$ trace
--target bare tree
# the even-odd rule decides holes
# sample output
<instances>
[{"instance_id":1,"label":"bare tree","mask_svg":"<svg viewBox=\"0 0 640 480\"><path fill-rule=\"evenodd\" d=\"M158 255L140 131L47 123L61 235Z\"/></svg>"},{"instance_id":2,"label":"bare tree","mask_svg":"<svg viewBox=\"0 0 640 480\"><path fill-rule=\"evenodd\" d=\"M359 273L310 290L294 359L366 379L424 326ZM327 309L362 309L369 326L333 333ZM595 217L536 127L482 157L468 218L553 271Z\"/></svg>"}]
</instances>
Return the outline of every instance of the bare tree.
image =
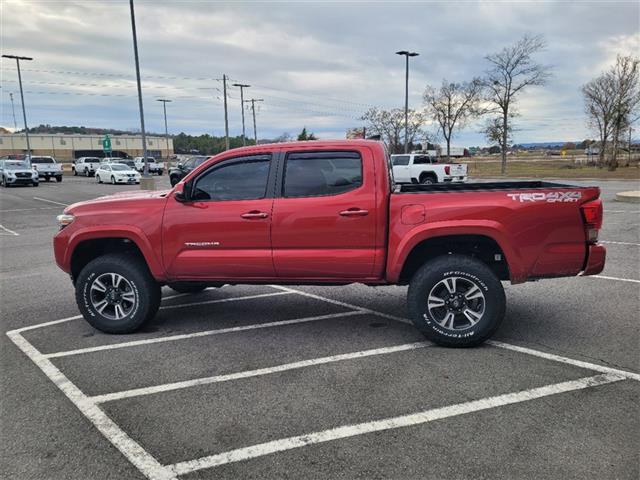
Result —
<instances>
[{"instance_id":1,"label":"bare tree","mask_svg":"<svg viewBox=\"0 0 640 480\"><path fill-rule=\"evenodd\" d=\"M377 108L370 108L360 119L366 122L367 135L379 135L382 140L391 154L404 152L404 132L405 124L404 109L399 109L385 110ZM409 110L408 115L408 142L410 146L428 139L429 137L423 127L426 120L425 114L413 110Z\"/></svg>"},{"instance_id":2,"label":"bare tree","mask_svg":"<svg viewBox=\"0 0 640 480\"><path fill-rule=\"evenodd\" d=\"M615 65L609 70L583 86L582 90L589 123L598 132L600 139L599 163L602 167L605 163L605 156L611 140L611 154L606 162L610 170L615 170L618 165L617 157L619 144L623 142L623 137L630 127L638 118L638 111L640 107L640 59L632 56L618 56Z\"/></svg>"},{"instance_id":3,"label":"bare tree","mask_svg":"<svg viewBox=\"0 0 640 480\"><path fill-rule=\"evenodd\" d=\"M537 85L544 85L550 75L550 67L534 62L533 55L544 49L546 45L542 36L531 36L527 34L514 44L501 50L497 53L491 54L485 57L491 66L487 72L483 83L487 91L487 101L494 106L494 110L502 115L502 139L500 143L502 154L501 174L506 174L506 157L508 142L507 136L510 129L509 123L516 98L526 87Z\"/></svg>"},{"instance_id":4,"label":"bare tree","mask_svg":"<svg viewBox=\"0 0 640 480\"><path fill-rule=\"evenodd\" d=\"M504 123L502 117L494 117L487 122L481 133L483 133L488 142L494 144L503 145L505 137L504 132ZM512 133L512 127L511 122L507 122L507 127L506 144L510 146ZM501 153L503 150L501 147Z\"/></svg>"},{"instance_id":5,"label":"bare tree","mask_svg":"<svg viewBox=\"0 0 640 480\"><path fill-rule=\"evenodd\" d=\"M423 97L427 113L438 124L438 128L446 142L446 156L450 157L451 140L455 129L463 128L469 119L480 114L479 104L483 89L480 79L475 79L467 83L450 83L444 78L439 90L427 84Z\"/></svg>"}]
</instances>

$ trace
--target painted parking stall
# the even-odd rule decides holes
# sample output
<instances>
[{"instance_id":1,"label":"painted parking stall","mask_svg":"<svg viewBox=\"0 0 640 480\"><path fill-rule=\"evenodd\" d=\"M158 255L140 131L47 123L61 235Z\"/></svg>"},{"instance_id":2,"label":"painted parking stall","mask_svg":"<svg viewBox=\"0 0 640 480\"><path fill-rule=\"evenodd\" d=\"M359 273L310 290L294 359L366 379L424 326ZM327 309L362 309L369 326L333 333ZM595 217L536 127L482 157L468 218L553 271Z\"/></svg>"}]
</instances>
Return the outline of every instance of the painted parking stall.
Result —
<instances>
[{"instance_id":1,"label":"painted parking stall","mask_svg":"<svg viewBox=\"0 0 640 480\"><path fill-rule=\"evenodd\" d=\"M224 431L219 422L228 422L225 416L216 415L202 403L192 406L202 414L186 419L170 413L167 408L156 408L163 403L163 395L175 395L191 389L222 390L226 395L222 400L223 405L237 410L230 418L240 418L245 415L254 420L261 416L234 400L235 382L244 383L243 395L273 395L270 405L280 405L287 412L286 399L294 395L298 387L322 399L322 369L329 369L340 362L355 363L412 355L425 357L424 351L433 346L425 341L406 343L306 359L259 368L92 395L82 390L54 363L59 359L95 354L112 355L144 345L181 342L266 329L286 328L293 324L325 321L337 318L371 315L397 322L393 315L376 312L332 299L326 299L328 304L351 308L345 312L224 329L163 337L43 354L25 339L25 335L46 334L46 329L78 321L77 317L58 320L8 332L9 337L43 372L111 443L149 479L171 478L197 471L327 442L383 431L399 429L569 392L602 387L608 384L626 381L640 381L640 374L551 354L502 342L490 342L493 348L543 360L545 370L552 363L570 367L563 375L558 371L547 372L549 383L495 395L489 395L462 403L452 403L419 410L412 396L405 396L403 408L415 411L387 418L375 410L390 404L391 398L379 398L372 405L372 418L343 418L343 425L324 424L324 429L312 428L323 425L323 418L336 419L326 411L317 425L309 424L309 431L268 441L249 432L246 437L257 439L255 444L245 445L247 438L236 438L234 448L195 458L174 458L172 462L163 461L168 453L144 437L140 431L128 432L115 418L120 418L124 424L131 420L129 412L144 412L144 418L131 423L137 426L160 419L162 425L172 419L187 425L182 435L189 433L189 422L206 422L216 443L216 432ZM292 372L313 375L314 370L321 375L281 390L288 381L274 382L271 377L284 377ZM321 296L285 287L274 287L272 292L322 300ZM258 425L251 421L246 425L237 424L239 431L256 426L256 433L279 429L270 424ZM382 367L365 363L360 378L365 382ZM239 302L257 298L268 298L269 293L226 298L227 302ZM299 425L313 419L312 410L301 412L294 424ZM116 409L117 402L137 402L138 408ZM469 354L465 352L466 360L471 361L485 349L477 349ZM351 383L354 395L365 386ZM193 309L192 302L171 307ZM182 452L179 445L171 448L171 452ZM515 372L513 382L522 377ZM427 392L416 392L419 399ZM155 408L144 408L147 401ZM328 405L328 398L324 398L321 404ZM183 402L169 402L175 406ZM391 377L382 382L389 384ZM562 376L574 378L562 380ZM197 451L207 450L201 446Z\"/></svg>"}]
</instances>

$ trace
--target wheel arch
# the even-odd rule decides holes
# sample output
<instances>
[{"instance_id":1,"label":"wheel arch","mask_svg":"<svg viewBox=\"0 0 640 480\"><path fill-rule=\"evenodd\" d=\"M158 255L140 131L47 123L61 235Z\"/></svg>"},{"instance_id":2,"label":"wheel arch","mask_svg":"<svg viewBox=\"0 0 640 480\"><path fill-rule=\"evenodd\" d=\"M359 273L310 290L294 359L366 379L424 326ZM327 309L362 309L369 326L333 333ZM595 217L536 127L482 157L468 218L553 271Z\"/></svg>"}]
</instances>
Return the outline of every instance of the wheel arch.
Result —
<instances>
[{"instance_id":1,"label":"wheel arch","mask_svg":"<svg viewBox=\"0 0 640 480\"><path fill-rule=\"evenodd\" d=\"M392 283L407 283L420 266L426 262L439 256L451 254L461 254L477 258L487 264L501 280L510 280L513 284L523 280L519 255L510 247L511 243L497 228L490 226L477 226L473 228L463 225L427 228L408 236L400 242L393 258L389 256L388 275L387 280Z\"/></svg>"},{"instance_id":2,"label":"wheel arch","mask_svg":"<svg viewBox=\"0 0 640 480\"><path fill-rule=\"evenodd\" d=\"M109 231L87 231L76 234L69 240L68 257L67 261L70 268L70 273L74 281L83 267L92 260L108 253L128 253L136 256L143 260L154 278L159 281L163 280L165 276L161 263L155 254L148 239L133 226L127 226Z\"/></svg>"}]
</instances>

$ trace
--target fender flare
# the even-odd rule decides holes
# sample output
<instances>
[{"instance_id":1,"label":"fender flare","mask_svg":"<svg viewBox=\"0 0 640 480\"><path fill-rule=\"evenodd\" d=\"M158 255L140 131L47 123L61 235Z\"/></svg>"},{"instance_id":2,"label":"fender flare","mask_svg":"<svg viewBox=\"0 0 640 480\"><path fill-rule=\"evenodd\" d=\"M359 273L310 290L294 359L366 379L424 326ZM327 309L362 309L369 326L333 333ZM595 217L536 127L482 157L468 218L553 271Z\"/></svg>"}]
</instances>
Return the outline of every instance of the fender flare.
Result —
<instances>
[{"instance_id":1,"label":"fender flare","mask_svg":"<svg viewBox=\"0 0 640 480\"><path fill-rule=\"evenodd\" d=\"M397 283L405 263L410 254L416 246L425 241L439 237L452 236L467 236L472 235L483 236L495 241L503 252L509 271L512 283L520 283L526 279L526 273L523 267L523 261L518 251L512 248L513 242L505 232L504 227L498 222L487 220L464 220L460 221L450 221L422 224L413 229L402 238L394 252L388 256L387 265L387 281L391 283Z\"/></svg>"},{"instance_id":2,"label":"fender flare","mask_svg":"<svg viewBox=\"0 0 640 480\"><path fill-rule=\"evenodd\" d=\"M136 245L142 254L149 269L153 276L158 280L164 279L166 275L160 259L156 256L151 243L147 237L139 227L132 225L112 225L107 229L103 226L91 226L75 232L70 236L65 254L64 264L70 265L74 251L80 243L89 240L116 238L128 239Z\"/></svg>"}]
</instances>

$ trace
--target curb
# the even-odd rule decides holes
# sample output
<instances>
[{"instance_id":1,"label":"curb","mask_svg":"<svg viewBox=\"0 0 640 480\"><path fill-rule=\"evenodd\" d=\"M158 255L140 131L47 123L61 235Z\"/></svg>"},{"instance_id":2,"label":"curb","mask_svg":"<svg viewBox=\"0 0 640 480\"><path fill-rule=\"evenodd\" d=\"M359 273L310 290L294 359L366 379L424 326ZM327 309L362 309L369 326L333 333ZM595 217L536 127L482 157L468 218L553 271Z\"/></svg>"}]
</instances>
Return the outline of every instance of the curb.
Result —
<instances>
[{"instance_id":1,"label":"curb","mask_svg":"<svg viewBox=\"0 0 640 480\"><path fill-rule=\"evenodd\" d=\"M640 203L640 191L627 191L623 192L616 193L615 200L619 202L636 203Z\"/></svg>"}]
</instances>

